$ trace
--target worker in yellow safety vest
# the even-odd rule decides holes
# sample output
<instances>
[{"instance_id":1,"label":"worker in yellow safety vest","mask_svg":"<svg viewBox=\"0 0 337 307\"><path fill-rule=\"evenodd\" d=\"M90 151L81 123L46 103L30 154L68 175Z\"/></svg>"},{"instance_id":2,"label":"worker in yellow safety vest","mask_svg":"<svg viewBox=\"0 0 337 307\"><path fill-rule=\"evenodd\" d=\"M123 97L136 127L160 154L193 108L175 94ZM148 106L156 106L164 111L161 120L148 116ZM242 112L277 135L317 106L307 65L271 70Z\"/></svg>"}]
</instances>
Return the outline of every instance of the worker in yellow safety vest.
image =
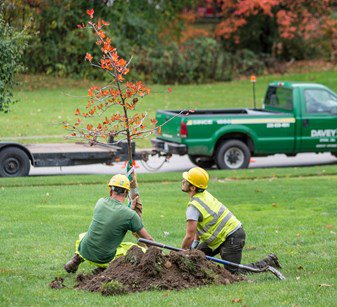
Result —
<instances>
[{"instance_id":1,"label":"worker in yellow safety vest","mask_svg":"<svg viewBox=\"0 0 337 307\"><path fill-rule=\"evenodd\" d=\"M242 252L245 242L246 235L241 222L236 218L230 210L206 190L208 186L209 178L208 172L199 167L195 167L183 173L183 177L181 190L189 195L190 199L186 211L186 220L187 222L186 233L182 243L182 249L191 249L196 248L202 251L207 255L212 257L219 254L223 260L241 264ZM253 267L262 267L266 265L271 265L275 267L280 267L278 260L275 254L270 254L264 259L258 262L249 265ZM237 267L226 266L224 267L232 273L238 273Z\"/></svg>"},{"instance_id":2,"label":"worker in yellow safety vest","mask_svg":"<svg viewBox=\"0 0 337 307\"><path fill-rule=\"evenodd\" d=\"M97 273L105 269L111 261L122 255L126 254L127 250L136 244L128 242L122 242L128 230L135 233L142 239L154 240L144 227L139 213L137 214L136 206L138 201L137 196L133 201L130 208L123 204L130 190L130 183L128 179L125 175L118 174L112 177L108 185L110 192L110 197L102 198L97 201L91 223L87 232L80 235L75 245L75 254L64 266L65 270L70 273L75 273L82 262L85 260L98 267L93 272Z\"/></svg>"}]
</instances>

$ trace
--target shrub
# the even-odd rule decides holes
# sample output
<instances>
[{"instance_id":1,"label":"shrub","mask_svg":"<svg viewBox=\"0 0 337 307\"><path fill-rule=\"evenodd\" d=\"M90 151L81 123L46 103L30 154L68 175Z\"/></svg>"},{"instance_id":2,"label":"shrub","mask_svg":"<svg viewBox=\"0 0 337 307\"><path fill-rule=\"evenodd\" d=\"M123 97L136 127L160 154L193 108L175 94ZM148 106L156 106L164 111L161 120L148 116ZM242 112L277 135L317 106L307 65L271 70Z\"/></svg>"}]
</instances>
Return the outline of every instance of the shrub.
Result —
<instances>
[{"instance_id":1,"label":"shrub","mask_svg":"<svg viewBox=\"0 0 337 307\"><path fill-rule=\"evenodd\" d=\"M22 72L24 70L24 66L22 64L22 56L27 44L29 37L24 30L20 32L16 30L4 22L1 13L0 15L0 112L8 113L10 104L16 102L13 98L13 88L16 84L15 77L18 72Z\"/></svg>"},{"instance_id":2,"label":"shrub","mask_svg":"<svg viewBox=\"0 0 337 307\"><path fill-rule=\"evenodd\" d=\"M202 83L214 81L228 81L239 75L248 75L252 73L258 74L262 72L264 68L263 61L258 58L252 51L246 50L240 50L234 53L227 52L220 43L213 39L208 37L200 37L186 42L180 46L176 43L158 46L154 49L144 49L139 52L140 55L134 59L135 68L137 72L142 72L147 80L155 83L168 84L178 83L183 84L198 83Z\"/></svg>"}]
</instances>

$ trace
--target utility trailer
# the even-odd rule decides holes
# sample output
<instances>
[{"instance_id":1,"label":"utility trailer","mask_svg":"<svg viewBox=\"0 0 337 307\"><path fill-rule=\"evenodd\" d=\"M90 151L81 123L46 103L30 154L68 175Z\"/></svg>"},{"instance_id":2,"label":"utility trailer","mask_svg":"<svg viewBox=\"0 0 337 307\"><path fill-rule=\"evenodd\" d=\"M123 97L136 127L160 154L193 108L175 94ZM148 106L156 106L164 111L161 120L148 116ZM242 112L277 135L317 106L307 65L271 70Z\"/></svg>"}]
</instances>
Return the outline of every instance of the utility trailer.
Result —
<instances>
[{"instance_id":1,"label":"utility trailer","mask_svg":"<svg viewBox=\"0 0 337 307\"><path fill-rule=\"evenodd\" d=\"M110 165L114 162L128 161L127 142L121 142L117 145L110 144L98 145L100 144L91 145L84 143L35 144L22 144L11 142L0 142L0 177L11 177L28 176L31 165L35 167L46 167L84 165L102 163ZM135 143L132 143L133 155L134 160L140 160L147 161L151 151L135 151Z\"/></svg>"}]
</instances>

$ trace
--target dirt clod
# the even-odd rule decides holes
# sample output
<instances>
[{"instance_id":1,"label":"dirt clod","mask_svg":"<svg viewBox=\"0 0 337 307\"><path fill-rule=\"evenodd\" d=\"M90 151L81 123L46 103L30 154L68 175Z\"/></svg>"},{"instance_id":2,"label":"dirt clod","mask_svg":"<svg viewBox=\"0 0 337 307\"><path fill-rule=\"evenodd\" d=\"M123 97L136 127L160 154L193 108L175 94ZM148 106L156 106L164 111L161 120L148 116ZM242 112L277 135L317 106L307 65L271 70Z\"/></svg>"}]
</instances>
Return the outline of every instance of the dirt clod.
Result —
<instances>
[{"instance_id":1,"label":"dirt clod","mask_svg":"<svg viewBox=\"0 0 337 307\"><path fill-rule=\"evenodd\" d=\"M64 280L64 279L60 277L55 277L55 278L49 285L51 288L56 289L61 289L67 287L63 284Z\"/></svg>"},{"instance_id":2,"label":"dirt clod","mask_svg":"<svg viewBox=\"0 0 337 307\"><path fill-rule=\"evenodd\" d=\"M95 292L100 292L104 295L117 295L132 292L152 290L177 290L211 284L221 284L226 285L235 282L244 280L245 278L233 275L222 267L207 260L203 252L196 250L188 251L172 252L168 255L164 255L160 249L154 247L150 247L145 254L139 247L134 246L128 251L127 255L119 258L112 262L106 270L96 275L89 274L87 275L81 274L77 276L77 289L85 290Z\"/></svg>"}]
</instances>

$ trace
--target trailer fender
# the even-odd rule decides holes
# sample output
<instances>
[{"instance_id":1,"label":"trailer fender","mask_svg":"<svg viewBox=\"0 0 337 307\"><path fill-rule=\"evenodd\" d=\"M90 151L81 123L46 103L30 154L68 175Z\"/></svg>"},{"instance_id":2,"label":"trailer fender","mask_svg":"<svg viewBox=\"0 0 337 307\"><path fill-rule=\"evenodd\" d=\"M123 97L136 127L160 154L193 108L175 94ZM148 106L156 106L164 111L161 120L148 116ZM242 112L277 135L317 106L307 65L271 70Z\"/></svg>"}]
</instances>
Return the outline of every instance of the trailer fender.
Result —
<instances>
[{"instance_id":1,"label":"trailer fender","mask_svg":"<svg viewBox=\"0 0 337 307\"><path fill-rule=\"evenodd\" d=\"M13 142L0 142L0 151L1 151L5 148L12 147L16 147L22 150L26 153L28 157L31 162L32 165L34 166L35 163L34 158L32 154L28 148L21 144Z\"/></svg>"},{"instance_id":2,"label":"trailer fender","mask_svg":"<svg viewBox=\"0 0 337 307\"><path fill-rule=\"evenodd\" d=\"M24 146L20 144L16 143L0 143L0 177L15 177L28 176L29 174L31 164L34 165L34 160L33 156L29 150Z\"/></svg>"}]
</instances>

